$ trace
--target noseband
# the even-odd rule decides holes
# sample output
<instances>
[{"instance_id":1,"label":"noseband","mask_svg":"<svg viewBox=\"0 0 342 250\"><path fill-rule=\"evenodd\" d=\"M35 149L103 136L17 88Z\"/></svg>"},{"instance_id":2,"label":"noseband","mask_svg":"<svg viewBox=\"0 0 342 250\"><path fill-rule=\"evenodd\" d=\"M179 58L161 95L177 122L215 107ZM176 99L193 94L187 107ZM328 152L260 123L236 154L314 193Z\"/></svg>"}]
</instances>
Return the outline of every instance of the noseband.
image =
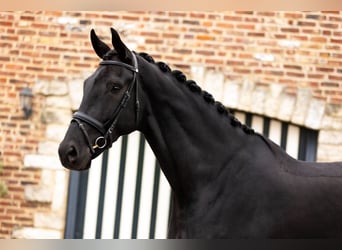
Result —
<instances>
[{"instance_id":1,"label":"noseband","mask_svg":"<svg viewBox=\"0 0 342 250\"><path fill-rule=\"evenodd\" d=\"M80 111L74 112L71 122L76 122L81 131L82 132L90 150L93 158L97 157L102 151L96 149L103 149L111 147L113 142L112 133L115 128L122 110L125 108L129 100L134 89L135 89L135 93L136 101L135 99L136 110L136 124L139 119L139 112L140 106L139 102L138 87L137 75L138 71L138 65L136 56L132 51L133 62L133 66L118 61L108 60L101 61L99 65L115 65L123 67L133 72L133 79L123 96L119 104L112 115L112 119L104 124L92 117ZM95 141L93 145L91 142L88 133L85 128L84 123L89 125L98 131L101 135ZM110 125L109 128L105 129Z\"/></svg>"}]
</instances>

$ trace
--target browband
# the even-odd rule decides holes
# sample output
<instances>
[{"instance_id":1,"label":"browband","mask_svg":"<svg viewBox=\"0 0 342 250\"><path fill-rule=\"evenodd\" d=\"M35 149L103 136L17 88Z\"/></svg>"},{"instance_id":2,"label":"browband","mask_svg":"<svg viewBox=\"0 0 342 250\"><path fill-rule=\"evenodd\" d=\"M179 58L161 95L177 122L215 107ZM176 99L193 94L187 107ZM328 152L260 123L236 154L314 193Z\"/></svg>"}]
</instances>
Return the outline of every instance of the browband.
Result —
<instances>
[{"instance_id":1,"label":"browband","mask_svg":"<svg viewBox=\"0 0 342 250\"><path fill-rule=\"evenodd\" d=\"M133 66L128 64L117 61L111 60L104 60L99 63L101 65L113 65L122 66L136 73L138 73L139 72L137 63L137 59L133 52L132 51L133 65Z\"/></svg>"}]
</instances>

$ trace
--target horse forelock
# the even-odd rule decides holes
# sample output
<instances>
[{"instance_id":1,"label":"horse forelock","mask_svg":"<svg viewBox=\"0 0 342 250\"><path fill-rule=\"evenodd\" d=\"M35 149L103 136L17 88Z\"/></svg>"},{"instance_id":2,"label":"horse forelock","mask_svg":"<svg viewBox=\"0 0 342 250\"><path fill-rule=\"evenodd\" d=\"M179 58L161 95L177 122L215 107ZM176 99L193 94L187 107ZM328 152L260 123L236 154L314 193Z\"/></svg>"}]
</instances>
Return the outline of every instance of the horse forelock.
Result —
<instances>
[{"instance_id":1,"label":"horse forelock","mask_svg":"<svg viewBox=\"0 0 342 250\"><path fill-rule=\"evenodd\" d=\"M161 71L165 73L171 73L176 80L180 83L185 84L191 92L202 95L204 101L211 105L215 105L216 109L219 114L228 116L230 120L230 124L234 127L238 127L242 128L245 133L250 134L254 134L254 130L246 125L241 123L221 102L215 100L213 96L209 93L201 88L194 80L187 80L185 74L178 70L172 70L166 63L162 62L155 62L153 58L148 54L143 52L138 54L149 63L156 64Z\"/></svg>"},{"instance_id":2,"label":"horse forelock","mask_svg":"<svg viewBox=\"0 0 342 250\"><path fill-rule=\"evenodd\" d=\"M103 57L102 59L105 60L111 60L116 56L119 54L114 50L109 50Z\"/></svg>"}]
</instances>

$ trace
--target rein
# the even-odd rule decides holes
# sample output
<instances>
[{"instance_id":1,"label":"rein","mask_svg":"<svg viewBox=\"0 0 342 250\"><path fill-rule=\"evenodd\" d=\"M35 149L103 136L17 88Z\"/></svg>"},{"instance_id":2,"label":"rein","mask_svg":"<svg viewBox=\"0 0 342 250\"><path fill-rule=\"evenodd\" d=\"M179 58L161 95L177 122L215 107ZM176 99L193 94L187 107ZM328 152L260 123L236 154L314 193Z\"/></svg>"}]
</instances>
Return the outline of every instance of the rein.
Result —
<instances>
[{"instance_id":1,"label":"rein","mask_svg":"<svg viewBox=\"0 0 342 250\"><path fill-rule=\"evenodd\" d=\"M137 75L139 71L138 66L136 55L132 51L133 66L128 64L112 60L107 60L101 61L99 65L114 65L123 67L133 72L133 79L123 96L119 104L112 115L112 119L104 124L92 117L80 111L74 112L71 122L76 122L82 133L87 143L92 155L92 159L98 156L102 151L96 152L96 149L103 149L111 147L112 143L113 143L112 134L116 126L121 113L126 106L131 96L134 89L135 89L135 93L136 101L135 99L136 125L139 120L139 115L140 105L138 91L138 84ZM97 137L93 145L91 142L88 133L86 130L83 122L89 125L98 131L102 136ZM106 129L106 125L111 123L108 129Z\"/></svg>"}]
</instances>

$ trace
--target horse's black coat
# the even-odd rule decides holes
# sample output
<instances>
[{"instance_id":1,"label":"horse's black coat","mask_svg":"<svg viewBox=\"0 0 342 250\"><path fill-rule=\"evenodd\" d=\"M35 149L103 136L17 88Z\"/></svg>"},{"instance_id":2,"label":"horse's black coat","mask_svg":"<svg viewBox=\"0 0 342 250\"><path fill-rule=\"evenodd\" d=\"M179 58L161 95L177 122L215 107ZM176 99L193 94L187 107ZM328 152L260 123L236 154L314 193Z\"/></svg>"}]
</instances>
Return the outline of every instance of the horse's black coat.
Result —
<instances>
[{"instance_id":1,"label":"horse's black coat","mask_svg":"<svg viewBox=\"0 0 342 250\"><path fill-rule=\"evenodd\" d=\"M140 102L138 119L133 97L129 101L123 110L110 140L115 141L119 136L138 130L143 133L153 150L173 190L173 204L169 234L170 238L285 238L342 237L342 163L309 163L298 161L292 158L271 141L256 133L250 128L242 124L208 93L203 91L193 80L187 80L181 71L171 71L170 67L161 62L155 63L152 57L144 53L137 56L139 72L137 79L137 90L133 94ZM101 65L85 82L83 100L78 110L104 124L112 119L111 115L120 102L124 93L133 80L131 71L117 65ZM82 170L89 168L92 155L77 124L72 122L59 149L60 158L64 166L71 169ZM98 39L94 31L91 32L91 38L96 54L104 60L115 60L132 65L134 57L122 42L116 31L112 29L112 42L116 51L112 50ZM100 134L88 124L84 124L90 140L95 140Z\"/></svg>"}]
</instances>

